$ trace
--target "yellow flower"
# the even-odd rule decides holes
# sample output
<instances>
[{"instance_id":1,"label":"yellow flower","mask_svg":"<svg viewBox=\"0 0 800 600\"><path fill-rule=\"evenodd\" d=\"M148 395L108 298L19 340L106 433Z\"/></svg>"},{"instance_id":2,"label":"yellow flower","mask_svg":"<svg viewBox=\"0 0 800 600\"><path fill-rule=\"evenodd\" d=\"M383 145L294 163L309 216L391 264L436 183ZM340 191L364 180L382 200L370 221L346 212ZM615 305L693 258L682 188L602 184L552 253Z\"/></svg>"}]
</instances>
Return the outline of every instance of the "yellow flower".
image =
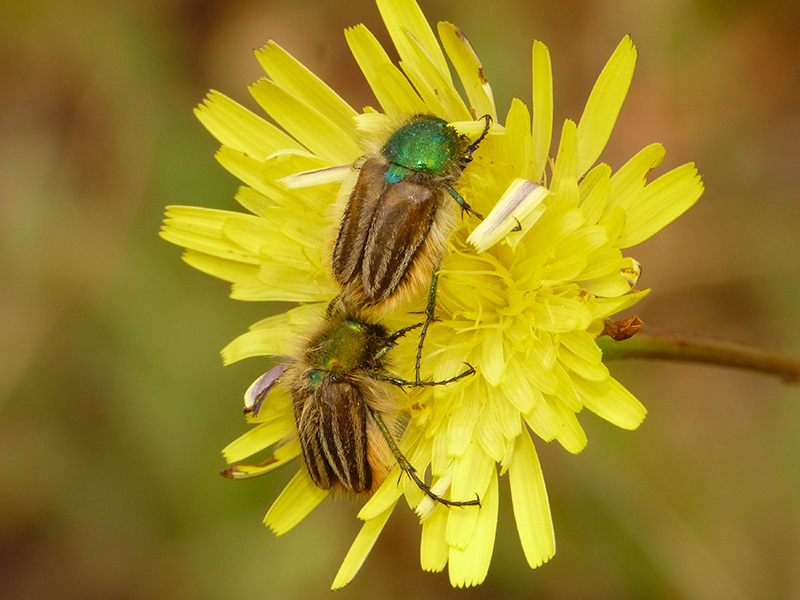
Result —
<instances>
[{"instance_id":1,"label":"yellow flower","mask_svg":"<svg viewBox=\"0 0 800 600\"><path fill-rule=\"evenodd\" d=\"M365 522L332 585L344 587L357 572L401 496L418 513L422 524L421 562L424 570L441 571L448 565L452 586L470 586L483 582L491 560L497 520L499 476L508 475L517 527L528 564L535 568L554 556L555 544L546 490L531 433L545 441L558 440L569 452L581 452L587 439L575 415L585 407L619 427L635 429L645 417L645 408L609 374L595 341L607 317L634 304L648 292L635 290L640 268L620 251L645 240L688 209L702 194L702 184L692 163L683 165L647 183L648 173L663 160L664 150L658 143L644 148L613 175L608 165L596 163L610 135L633 74L637 53L628 37L621 42L600 75L579 122L565 121L555 159L549 157L552 132L552 81L548 48L536 41L533 48L533 111L516 99L501 121L479 59L459 28L445 22L438 25L439 43L414 0L378 0L378 5L402 61L397 68L364 25L345 31L349 44L381 107L358 113L273 41L256 53L269 77L251 86L253 96L284 132L215 91L195 113L223 145L216 158L245 183L236 198L251 214L186 207L170 207L163 237L186 248L184 259L194 267L231 282L233 299L299 301L300 307L257 323L222 351L227 364L249 356L296 356L296 342L316 326L339 289L330 276L330 252L337 225L336 198L352 163L364 153L363 142L399 119L420 113L437 115L474 140L485 124L474 119L488 113L494 124L463 175L458 189L468 203L487 218L476 228L472 219L461 219L442 264L435 321L426 338L422 366L425 379L446 380L473 364L478 373L454 384L397 395L410 418L399 446L420 474L430 468L433 491L456 501L480 497L481 507L449 507L436 504L396 468L358 513ZM259 466L235 465L228 473L237 479L266 473L300 457L290 392L278 382L251 421L259 425L223 450L228 463L234 463L277 444L272 456ZM265 522L279 536L294 526L326 496L302 467L266 514ZM422 292L407 305L380 316L393 331L417 322L426 299ZM412 375L417 344L405 342L390 352L399 378ZM247 402L279 373L281 366L251 387ZM445 56L449 58L466 92L466 100L456 91Z\"/></svg>"}]
</instances>

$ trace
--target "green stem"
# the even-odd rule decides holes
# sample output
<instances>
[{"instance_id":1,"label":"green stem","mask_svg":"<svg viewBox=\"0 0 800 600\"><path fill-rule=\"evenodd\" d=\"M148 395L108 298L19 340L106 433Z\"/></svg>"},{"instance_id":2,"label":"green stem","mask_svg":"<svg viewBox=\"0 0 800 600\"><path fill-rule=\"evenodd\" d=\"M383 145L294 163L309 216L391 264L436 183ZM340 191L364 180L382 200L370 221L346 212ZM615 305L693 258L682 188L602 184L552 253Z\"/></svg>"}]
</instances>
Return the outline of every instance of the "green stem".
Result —
<instances>
[{"instance_id":1,"label":"green stem","mask_svg":"<svg viewBox=\"0 0 800 600\"><path fill-rule=\"evenodd\" d=\"M616 342L608 337L600 337L597 341L603 352L603 360L630 359L650 359L702 363L739 368L779 376L789 383L800 384L800 361L788 357L749 346L726 341L686 334L662 333L647 329L624 341Z\"/></svg>"}]
</instances>

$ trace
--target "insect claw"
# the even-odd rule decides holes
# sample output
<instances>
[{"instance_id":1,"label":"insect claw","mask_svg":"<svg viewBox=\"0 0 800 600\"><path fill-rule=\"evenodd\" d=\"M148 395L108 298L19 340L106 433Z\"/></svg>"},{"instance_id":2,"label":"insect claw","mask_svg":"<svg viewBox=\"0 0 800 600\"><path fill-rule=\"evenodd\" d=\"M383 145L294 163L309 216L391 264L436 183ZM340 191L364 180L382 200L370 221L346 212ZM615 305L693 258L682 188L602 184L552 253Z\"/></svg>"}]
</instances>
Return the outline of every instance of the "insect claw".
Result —
<instances>
[{"instance_id":1,"label":"insect claw","mask_svg":"<svg viewBox=\"0 0 800 600\"><path fill-rule=\"evenodd\" d=\"M464 218L464 213L467 213L472 215L482 221L484 220L484 217L469 206L465 204L465 205L461 207L462 219Z\"/></svg>"}]
</instances>

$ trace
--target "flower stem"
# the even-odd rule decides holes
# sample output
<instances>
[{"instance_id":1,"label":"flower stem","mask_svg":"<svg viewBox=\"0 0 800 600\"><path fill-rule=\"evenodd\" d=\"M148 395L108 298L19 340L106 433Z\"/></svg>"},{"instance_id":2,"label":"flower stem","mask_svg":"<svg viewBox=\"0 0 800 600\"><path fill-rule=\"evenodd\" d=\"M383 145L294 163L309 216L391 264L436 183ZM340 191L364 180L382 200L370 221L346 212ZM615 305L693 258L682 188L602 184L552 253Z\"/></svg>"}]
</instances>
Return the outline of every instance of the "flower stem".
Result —
<instances>
[{"instance_id":1,"label":"flower stem","mask_svg":"<svg viewBox=\"0 0 800 600\"><path fill-rule=\"evenodd\" d=\"M713 364L738 368L779 376L788 383L796 384L800 383L800 361L785 356L742 344L694 335L658 332L648 328L623 341L616 342L609 337L598 338L597 342L603 352L603 360L630 359L651 359Z\"/></svg>"}]
</instances>

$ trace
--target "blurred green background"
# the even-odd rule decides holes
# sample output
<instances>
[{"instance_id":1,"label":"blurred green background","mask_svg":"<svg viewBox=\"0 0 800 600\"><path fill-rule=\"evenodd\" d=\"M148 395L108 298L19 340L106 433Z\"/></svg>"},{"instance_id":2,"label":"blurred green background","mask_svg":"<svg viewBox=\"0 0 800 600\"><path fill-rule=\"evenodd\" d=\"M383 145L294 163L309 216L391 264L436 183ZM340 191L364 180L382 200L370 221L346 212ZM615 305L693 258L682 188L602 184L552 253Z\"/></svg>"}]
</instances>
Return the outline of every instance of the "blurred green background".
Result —
<instances>
[{"instance_id":1,"label":"blurred green background","mask_svg":"<svg viewBox=\"0 0 800 600\"><path fill-rule=\"evenodd\" d=\"M179 203L231 209L238 182L212 159L218 143L196 122L191 110L212 87L255 109L245 87L262 75L252 51L273 37L358 108L375 103L343 41L343 28L362 22L388 44L376 7L369 1L297 0L72 2L6 0L0 6L0 517L0 599L327 598L329 585L359 526L348 501L326 501L289 534L276 539L260 521L294 469L246 483L222 479L220 449L247 429L241 414L241 394L268 364L255 360L223 368L217 351L274 307L229 301L227 286L185 266L177 249L156 237L165 204ZM631 34L641 54L631 90L604 158L615 169L647 143L660 140L668 150L665 168L696 160L708 190L697 206L665 231L628 253L644 264L642 284L654 290L635 310L651 326L702 333L800 355L800 35L800 7L796 1L623 1L421 0L430 21L448 20L462 27L479 53L503 114L513 96L530 102L530 52L534 38L547 43L553 59L557 122L578 117L595 78L623 35ZM514 527L505 481L494 559L485 585L466 591L451 591L445 574L424 574L418 566L419 526L407 509L397 510L357 579L336 598L726 598L798 598L800 590L800 389L760 376L711 367L641 363L612 363L612 371L651 411L638 432L619 431L589 413L581 416L591 443L576 457L556 445L538 444L551 500L559 553L534 572L526 566Z\"/></svg>"}]
</instances>

